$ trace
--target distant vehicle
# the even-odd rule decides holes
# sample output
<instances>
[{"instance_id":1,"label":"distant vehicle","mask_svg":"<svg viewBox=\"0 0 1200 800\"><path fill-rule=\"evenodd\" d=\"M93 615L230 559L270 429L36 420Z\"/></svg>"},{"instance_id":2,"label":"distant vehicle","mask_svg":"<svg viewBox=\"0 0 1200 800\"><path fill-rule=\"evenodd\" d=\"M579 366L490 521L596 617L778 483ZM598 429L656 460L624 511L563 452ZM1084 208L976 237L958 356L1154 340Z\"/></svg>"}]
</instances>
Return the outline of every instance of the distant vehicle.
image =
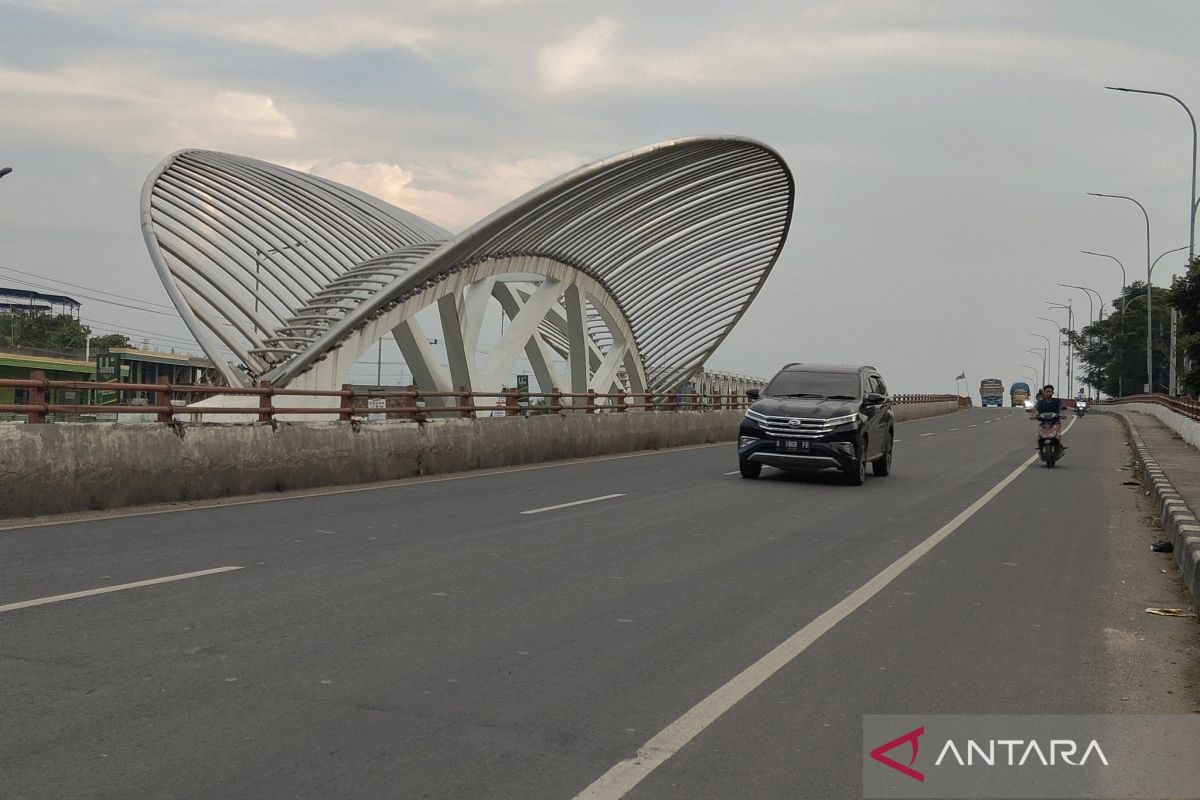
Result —
<instances>
[{"instance_id":1,"label":"distant vehicle","mask_svg":"<svg viewBox=\"0 0 1200 800\"><path fill-rule=\"evenodd\" d=\"M1012 407L1023 407L1026 400L1031 397L1030 388L1028 384L1023 382L1015 382L1010 388L1009 392L1010 396L1010 402Z\"/></svg>"},{"instance_id":2,"label":"distant vehicle","mask_svg":"<svg viewBox=\"0 0 1200 800\"><path fill-rule=\"evenodd\" d=\"M868 366L787 364L762 391L749 389L746 395L754 401L741 423L737 445L740 473L745 478L759 478L763 464L786 470L812 471L838 469L850 485L863 485L868 462L876 476L887 476L891 470L894 435L894 414L885 383L876 368Z\"/></svg>"},{"instance_id":3,"label":"distant vehicle","mask_svg":"<svg viewBox=\"0 0 1200 800\"><path fill-rule=\"evenodd\" d=\"M981 406L995 405L997 407L1003 407L1004 401L1004 389L1003 382L997 378L986 378L981 381L980 388Z\"/></svg>"}]
</instances>

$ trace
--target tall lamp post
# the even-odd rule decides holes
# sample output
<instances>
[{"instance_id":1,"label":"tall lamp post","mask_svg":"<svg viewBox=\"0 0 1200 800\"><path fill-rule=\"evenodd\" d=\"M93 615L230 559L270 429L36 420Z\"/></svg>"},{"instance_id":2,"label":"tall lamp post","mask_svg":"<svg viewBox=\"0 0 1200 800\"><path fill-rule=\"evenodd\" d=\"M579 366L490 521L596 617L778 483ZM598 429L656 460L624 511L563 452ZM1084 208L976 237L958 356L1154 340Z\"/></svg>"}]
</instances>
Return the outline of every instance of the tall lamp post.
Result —
<instances>
[{"instance_id":1,"label":"tall lamp post","mask_svg":"<svg viewBox=\"0 0 1200 800\"><path fill-rule=\"evenodd\" d=\"M308 243L305 241L297 241L297 242L276 247L264 250L255 247L255 276L254 309L256 315L255 328L256 332L258 331L257 320L257 313L259 309L259 298L260 280L259 276L261 263L261 257L304 246Z\"/></svg>"},{"instance_id":2,"label":"tall lamp post","mask_svg":"<svg viewBox=\"0 0 1200 800\"><path fill-rule=\"evenodd\" d=\"M1191 124L1193 135L1191 185L1189 200L1189 264L1194 256L1195 228L1195 215L1197 156L1197 128L1195 118L1186 104L1176 96L1165 92L1109 86L1105 89L1117 91L1166 97L1174 101L1184 109L1188 116Z\"/></svg>"},{"instance_id":3,"label":"tall lamp post","mask_svg":"<svg viewBox=\"0 0 1200 800\"><path fill-rule=\"evenodd\" d=\"M1067 374L1068 381L1067 385L1068 391L1067 397L1071 397L1074 393L1073 378L1073 344L1071 339L1068 335ZM1047 301L1048 307L1052 309L1066 309L1068 312L1068 323L1067 330L1074 334L1073 313L1073 309L1070 299L1067 304L1055 303L1052 301Z\"/></svg>"},{"instance_id":4,"label":"tall lamp post","mask_svg":"<svg viewBox=\"0 0 1200 800\"><path fill-rule=\"evenodd\" d=\"M1044 317L1038 317L1039 320L1045 321L1051 323L1054 327L1056 331L1058 345L1056 359L1056 384L1061 385L1061 340L1062 336L1061 332L1062 328L1061 324L1056 320Z\"/></svg>"},{"instance_id":5,"label":"tall lamp post","mask_svg":"<svg viewBox=\"0 0 1200 800\"><path fill-rule=\"evenodd\" d=\"M1151 392L1153 383L1152 342L1152 291L1151 276L1152 266L1150 258L1150 223L1148 215L1143 205L1134 198L1127 196L1098 193L1087 193L1091 196L1094 196L1128 200L1137 205L1144 215L1146 228L1147 300L1147 337L1146 346L1147 380L1145 387L1145 392Z\"/></svg>"},{"instance_id":6,"label":"tall lamp post","mask_svg":"<svg viewBox=\"0 0 1200 800\"><path fill-rule=\"evenodd\" d=\"M1048 347L1044 348L1031 348L1026 350L1026 352L1037 355L1041 358L1042 366L1042 384L1044 387L1045 383L1046 361L1048 353Z\"/></svg>"},{"instance_id":7,"label":"tall lamp post","mask_svg":"<svg viewBox=\"0 0 1200 800\"><path fill-rule=\"evenodd\" d=\"M1045 357L1043 363L1042 385L1044 386L1047 380L1046 369L1046 362L1048 361L1048 357L1050 346L1050 340L1042 334L1030 333L1030 335L1041 338L1046 342L1045 353Z\"/></svg>"},{"instance_id":8,"label":"tall lamp post","mask_svg":"<svg viewBox=\"0 0 1200 800\"><path fill-rule=\"evenodd\" d=\"M1095 294L1100 310L1100 318L1102 321L1104 309L1103 300L1098 291L1087 287L1078 285L1062 284L1057 285L1067 288L1074 288L1080 290L1085 291L1089 300L1089 326L1095 323L1095 318L1093 317L1092 294Z\"/></svg>"},{"instance_id":9,"label":"tall lamp post","mask_svg":"<svg viewBox=\"0 0 1200 800\"><path fill-rule=\"evenodd\" d=\"M1114 261L1120 266L1122 274L1122 293L1121 291L1122 300L1121 313L1124 313L1127 302L1126 294L1125 290L1127 285L1126 274L1123 264L1120 260L1113 256L1106 254L1099 253L1091 251L1080 251L1081 253L1108 258Z\"/></svg>"},{"instance_id":10,"label":"tall lamp post","mask_svg":"<svg viewBox=\"0 0 1200 800\"><path fill-rule=\"evenodd\" d=\"M1028 370L1032 374L1034 382L1036 383L1038 379L1037 376L1037 370L1034 366L1028 365L1022 365L1022 367ZM1040 391L1040 387L1038 387L1037 391ZM1045 382L1043 378L1043 386Z\"/></svg>"}]
</instances>

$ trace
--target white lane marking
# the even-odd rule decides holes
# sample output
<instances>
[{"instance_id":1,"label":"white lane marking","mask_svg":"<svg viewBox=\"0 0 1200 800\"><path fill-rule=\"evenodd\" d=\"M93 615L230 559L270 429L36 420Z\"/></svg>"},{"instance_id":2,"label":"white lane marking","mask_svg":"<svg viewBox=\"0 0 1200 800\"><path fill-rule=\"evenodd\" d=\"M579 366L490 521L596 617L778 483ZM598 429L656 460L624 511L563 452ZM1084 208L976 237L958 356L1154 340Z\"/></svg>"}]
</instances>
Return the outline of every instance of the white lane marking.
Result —
<instances>
[{"instance_id":1,"label":"white lane marking","mask_svg":"<svg viewBox=\"0 0 1200 800\"><path fill-rule=\"evenodd\" d=\"M559 509L611 499L625 496L624 492L616 494L612 494L571 502L519 512L524 515L531 515Z\"/></svg>"},{"instance_id":2,"label":"white lane marking","mask_svg":"<svg viewBox=\"0 0 1200 800\"><path fill-rule=\"evenodd\" d=\"M877 594L973 516L1038 459L1036 455L1030 457L981 497L941 528L844 599L812 621L700 702L645 743L633 758L619 762L576 796L573 800L617 800L624 797L639 783L755 689L801 654L813 643Z\"/></svg>"},{"instance_id":3,"label":"white lane marking","mask_svg":"<svg viewBox=\"0 0 1200 800\"><path fill-rule=\"evenodd\" d=\"M956 432L960 430L957 428L953 428L948 430L950 431L948 432Z\"/></svg>"},{"instance_id":4,"label":"white lane marking","mask_svg":"<svg viewBox=\"0 0 1200 800\"><path fill-rule=\"evenodd\" d=\"M740 470L735 470L737 471L734 471L723 473L724 476L728 476L740 474Z\"/></svg>"},{"instance_id":5,"label":"white lane marking","mask_svg":"<svg viewBox=\"0 0 1200 800\"><path fill-rule=\"evenodd\" d=\"M986 424L990 424L991 420L987 420L983 423Z\"/></svg>"},{"instance_id":6,"label":"white lane marking","mask_svg":"<svg viewBox=\"0 0 1200 800\"><path fill-rule=\"evenodd\" d=\"M91 596L161 584L243 569L241 566L226 566L211 569L112 586L47 597L4 605L0 605L0 613L42 605Z\"/></svg>"},{"instance_id":7,"label":"white lane marking","mask_svg":"<svg viewBox=\"0 0 1200 800\"><path fill-rule=\"evenodd\" d=\"M926 437L935 435L935 433L923 433L925 434L920 434L921 437Z\"/></svg>"},{"instance_id":8,"label":"white lane marking","mask_svg":"<svg viewBox=\"0 0 1200 800\"><path fill-rule=\"evenodd\" d=\"M971 424L967 427L972 428L977 427L977 425L975 424Z\"/></svg>"}]
</instances>

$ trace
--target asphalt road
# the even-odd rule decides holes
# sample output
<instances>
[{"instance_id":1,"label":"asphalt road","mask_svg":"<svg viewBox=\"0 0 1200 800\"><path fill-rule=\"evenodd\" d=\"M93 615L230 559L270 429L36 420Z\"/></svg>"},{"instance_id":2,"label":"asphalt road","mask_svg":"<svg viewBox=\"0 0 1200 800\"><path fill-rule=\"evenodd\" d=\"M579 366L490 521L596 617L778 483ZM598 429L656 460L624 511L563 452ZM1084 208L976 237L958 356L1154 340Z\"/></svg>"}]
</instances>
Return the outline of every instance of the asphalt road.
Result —
<instances>
[{"instance_id":1,"label":"asphalt road","mask_svg":"<svg viewBox=\"0 0 1200 800\"><path fill-rule=\"evenodd\" d=\"M1113 513L1130 505L1120 430L1112 420L1090 415L1069 431L1067 456L1052 472L1036 464L1014 475L1033 454L1033 424L1012 409L977 410L899 425L893 474L858 487L766 470L758 482L739 478L732 444L418 481L388 488L0 531L0 798L574 798L665 729L681 737L629 791L594 787L597 798L861 797L861 716L882 713L1101 713L1114 710L1151 668L1115 658L1109 631L1121 607L1111 537ZM680 718L800 630L807 644L724 699L728 710L680 727ZM220 568L239 569L30 606L27 601ZM958 517L948 536L918 558L905 555ZM861 587L897 563L895 579L867 597ZM964 520L960 515L1011 475L1011 482Z\"/></svg>"}]
</instances>

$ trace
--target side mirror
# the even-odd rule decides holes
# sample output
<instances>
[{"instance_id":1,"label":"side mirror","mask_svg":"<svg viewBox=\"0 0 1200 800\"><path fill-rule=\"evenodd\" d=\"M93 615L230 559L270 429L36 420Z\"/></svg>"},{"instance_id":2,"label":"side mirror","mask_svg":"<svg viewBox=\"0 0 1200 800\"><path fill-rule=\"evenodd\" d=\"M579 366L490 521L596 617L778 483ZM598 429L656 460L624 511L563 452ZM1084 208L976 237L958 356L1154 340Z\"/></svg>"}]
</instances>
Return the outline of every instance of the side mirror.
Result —
<instances>
[{"instance_id":1,"label":"side mirror","mask_svg":"<svg viewBox=\"0 0 1200 800\"><path fill-rule=\"evenodd\" d=\"M760 390L756 388L751 388L746 390L746 395L749 399L753 400L757 400L760 395Z\"/></svg>"},{"instance_id":2,"label":"side mirror","mask_svg":"<svg viewBox=\"0 0 1200 800\"><path fill-rule=\"evenodd\" d=\"M886 396L875 392L870 392L866 398L866 403L869 405L878 405L883 403L887 400Z\"/></svg>"}]
</instances>

